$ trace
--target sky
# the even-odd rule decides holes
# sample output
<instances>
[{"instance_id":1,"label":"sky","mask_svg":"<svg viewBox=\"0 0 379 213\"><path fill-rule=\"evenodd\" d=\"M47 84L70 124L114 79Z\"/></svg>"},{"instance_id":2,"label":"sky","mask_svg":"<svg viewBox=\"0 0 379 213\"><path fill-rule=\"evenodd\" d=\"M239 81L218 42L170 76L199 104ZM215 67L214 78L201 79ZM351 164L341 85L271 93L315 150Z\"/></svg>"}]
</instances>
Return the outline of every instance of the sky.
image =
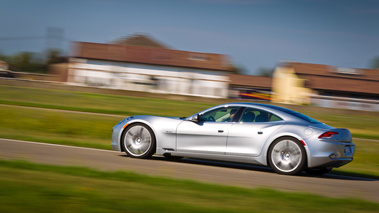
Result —
<instances>
[{"instance_id":1,"label":"sky","mask_svg":"<svg viewBox=\"0 0 379 213\"><path fill-rule=\"evenodd\" d=\"M347 68L369 68L373 59L379 55L379 0L67 0L63 1L45 0L0 0L0 53L8 55L23 51L42 52L50 47L63 49L66 55L70 55L71 48L70 41L80 41L102 43L107 43L120 38L138 33L148 35L173 49L198 52L225 54L229 56L232 63L243 69L243 74L256 75L262 69L274 69L276 65L282 61L294 61L308 63L324 64ZM46 39L46 35L50 35L50 39ZM56 39L51 38L56 35Z\"/></svg>"}]
</instances>

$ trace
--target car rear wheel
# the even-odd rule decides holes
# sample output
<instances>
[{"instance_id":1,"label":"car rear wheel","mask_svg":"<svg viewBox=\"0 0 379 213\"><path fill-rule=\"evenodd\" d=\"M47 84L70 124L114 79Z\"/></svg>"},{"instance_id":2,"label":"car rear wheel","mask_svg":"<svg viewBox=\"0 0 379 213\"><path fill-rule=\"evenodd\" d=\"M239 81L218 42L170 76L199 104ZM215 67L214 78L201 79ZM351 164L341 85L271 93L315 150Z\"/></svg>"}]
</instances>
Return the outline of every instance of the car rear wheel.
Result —
<instances>
[{"instance_id":1,"label":"car rear wheel","mask_svg":"<svg viewBox=\"0 0 379 213\"><path fill-rule=\"evenodd\" d=\"M123 136L122 143L124 150L128 156L135 158L148 158L152 156L155 152L156 143L154 134L152 130L147 125L143 124L133 124L128 126L124 132Z\"/></svg>"},{"instance_id":2,"label":"car rear wheel","mask_svg":"<svg viewBox=\"0 0 379 213\"><path fill-rule=\"evenodd\" d=\"M269 149L268 154L268 160L270 165L274 171L280 174L284 174L289 175L299 174L303 169L306 161L306 157L305 150L301 142L293 138L289 137L285 137L277 140L273 142Z\"/></svg>"}]
</instances>

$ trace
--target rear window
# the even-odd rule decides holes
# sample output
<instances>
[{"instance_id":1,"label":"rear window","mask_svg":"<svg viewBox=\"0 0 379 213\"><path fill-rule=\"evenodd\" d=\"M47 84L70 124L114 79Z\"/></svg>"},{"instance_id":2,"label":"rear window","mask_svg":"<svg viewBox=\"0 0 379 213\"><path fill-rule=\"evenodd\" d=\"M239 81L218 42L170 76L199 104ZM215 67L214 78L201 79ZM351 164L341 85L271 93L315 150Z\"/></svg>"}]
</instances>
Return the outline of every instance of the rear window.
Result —
<instances>
[{"instance_id":1,"label":"rear window","mask_svg":"<svg viewBox=\"0 0 379 213\"><path fill-rule=\"evenodd\" d=\"M280 107L276 106L269 106L269 107L289 114L299 118L308 122L316 124L320 123L322 122L317 121L317 120L305 115L295 111Z\"/></svg>"}]
</instances>

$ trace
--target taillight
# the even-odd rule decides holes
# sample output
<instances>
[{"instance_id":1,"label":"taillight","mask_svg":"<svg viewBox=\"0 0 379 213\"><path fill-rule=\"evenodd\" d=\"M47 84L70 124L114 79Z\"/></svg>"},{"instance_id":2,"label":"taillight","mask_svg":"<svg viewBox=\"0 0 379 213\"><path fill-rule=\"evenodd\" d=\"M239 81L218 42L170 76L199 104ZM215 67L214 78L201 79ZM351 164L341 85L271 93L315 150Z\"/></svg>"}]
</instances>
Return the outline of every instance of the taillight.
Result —
<instances>
[{"instance_id":1,"label":"taillight","mask_svg":"<svg viewBox=\"0 0 379 213\"><path fill-rule=\"evenodd\" d=\"M334 135L340 134L337 132L327 131L329 132L326 132L322 134L318 137L319 139L324 138L329 138L333 136Z\"/></svg>"}]
</instances>

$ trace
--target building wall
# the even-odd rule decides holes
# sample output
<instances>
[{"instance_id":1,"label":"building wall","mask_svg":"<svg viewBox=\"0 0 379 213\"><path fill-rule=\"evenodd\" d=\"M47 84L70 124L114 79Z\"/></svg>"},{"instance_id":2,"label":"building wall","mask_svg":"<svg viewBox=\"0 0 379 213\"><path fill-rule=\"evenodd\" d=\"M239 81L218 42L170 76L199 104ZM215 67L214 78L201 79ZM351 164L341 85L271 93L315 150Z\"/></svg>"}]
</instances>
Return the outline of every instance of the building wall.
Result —
<instances>
[{"instance_id":1,"label":"building wall","mask_svg":"<svg viewBox=\"0 0 379 213\"><path fill-rule=\"evenodd\" d=\"M294 68L284 67L277 67L273 74L272 91L273 92L272 97L272 102L282 103L297 104L310 104L310 95L312 91L304 86L305 80L298 77L294 72Z\"/></svg>"},{"instance_id":2,"label":"building wall","mask_svg":"<svg viewBox=\"0 0 379 213\"><path fill-rule=\"evenodd\" d=\"M63 82L67 82L68 78L68 63L60 63L56 64L53 64L49 66L49 73L55 76L55 81Z\"/></svg>"},{"instance_id":3,"label":"building wall","mask_svg":"<svg viewBox=\"0 0 379 213\"><path fill-rule=\"evenodd\" d=\"M305 80L298 77L295 73L293 68L289 67L277 67L275 71L273 76L272 91L273 91L272 98L272 102L280 103L293 104L311 104L315 106L330 108L349 109L354 110L375 111L379 111L379 101L370 99L360 98L355 98L341 97L337 95L323 95L319 93L319 91L308 89L310 88L305 88Z\"/></svg>"},{"instance_id":4,"label":"building wall","mask_svg":"<svg viewBox=\"0 0 379 213\"><path fill-rule=\"evenodd\" d=\"M349 109L352 110L371 111L375 111L379 112L379 101L377 100L371 100L355 98L351 98L332 96L328 96L313 94L311 97L311 104L315 106L325 107L330 108Z\"/></svg>"},{"instance_id":5,"label":"building wall","mask_svg":"<svg viewBox=\"0 0 379 213\"><path fill-rule=\"evenodd\" d=\"M128 90L175 94L190 95L206 97L225 98L228 96L228 78L226 72L174 67L148 65L128 63L95 60L79 59L74 58L70 60L68 81L70 84Z\"/></svg>"}]
</instances>

